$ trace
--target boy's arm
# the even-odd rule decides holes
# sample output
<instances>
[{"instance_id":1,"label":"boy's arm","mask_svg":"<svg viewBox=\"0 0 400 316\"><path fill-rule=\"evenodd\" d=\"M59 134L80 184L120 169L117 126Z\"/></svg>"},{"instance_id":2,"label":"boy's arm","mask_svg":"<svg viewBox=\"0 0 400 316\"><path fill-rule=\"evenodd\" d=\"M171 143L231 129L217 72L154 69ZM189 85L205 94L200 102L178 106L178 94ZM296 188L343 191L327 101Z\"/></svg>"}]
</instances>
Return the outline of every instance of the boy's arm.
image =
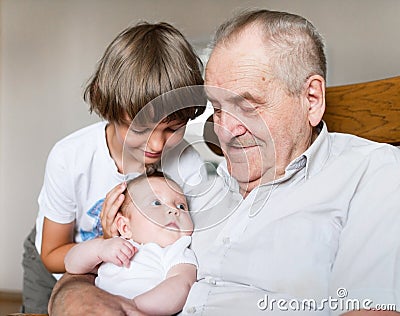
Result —
<instances>
[{"instance_id":1,"label":"boy's arm","mask_svg":"<svg viewBox=\"0 0 400 316\"><path fill-rule=\"evenodd\" d=\"M65 257L65 267L67 272L74 274L82 274L96 271L99 264L103 262L111 262L118 266L122 266L129 267L131 259L135 253L136 249L131 243L124 239L118 237L109 239L100 238L102 237L76 244L73 248L72 247Z\"/></svg>"},{"instance_id":2,"label":"boy's arm","mask_svg":"<svg viewBox=\"0 0 400 316\"><path fill-rule=\"evenodd\" d=\"M66 254L75 244L73 241L74 222L63 224L52 221L44 217L42 237L41 254L42 261L47 269L49 271L53 273L65 273L64 259Z\"/></svg>"},{"instance_id":3,"label":"boy's arm","mask_svg":"<svg viewBox=\"0 0 400 316\"><path fill-rule=\"evenodd\" d=\"M196 266L192 264L179 264L172 267L169 271L166 279L157 286L149 291L142 294L134 298L134 301L138 309L142 312L153 315L171 315L181 311L185 303L191 287L196 280L197 274Z\"/></svg>"}]
</instances>

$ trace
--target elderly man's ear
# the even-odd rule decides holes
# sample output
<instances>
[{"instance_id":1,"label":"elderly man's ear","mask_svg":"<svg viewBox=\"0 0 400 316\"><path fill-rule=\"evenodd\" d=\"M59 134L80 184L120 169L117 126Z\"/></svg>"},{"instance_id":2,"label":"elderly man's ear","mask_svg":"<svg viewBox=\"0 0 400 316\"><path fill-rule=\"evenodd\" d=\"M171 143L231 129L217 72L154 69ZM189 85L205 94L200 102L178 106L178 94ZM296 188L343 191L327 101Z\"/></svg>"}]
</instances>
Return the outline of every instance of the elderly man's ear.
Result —
<instances>
[{"instance_id":1,"label":"elderly man's ear","mask_svg":"<svg viewBox=\"0 0 400 316\"><path fill-rule=\"evenodd\" d=\"M319 75L313 75L307 80L306 87L306 96L308 107L308 111L309 121L312 127L317 126L321 120L325 110L325 80Z\"/></svg>"},{"instance_id":2,"label":"elderly man's ear","mask_svg":"<svg viewBox=\"0 0 400 316\"><path fill-rule=\"evenodd\" d=\"M115 219L115 222L117 226L117 228L121 236L127 239L129 239L132 237L132 233L129 219L118 212Z\"/></svg>"}]
</instances>

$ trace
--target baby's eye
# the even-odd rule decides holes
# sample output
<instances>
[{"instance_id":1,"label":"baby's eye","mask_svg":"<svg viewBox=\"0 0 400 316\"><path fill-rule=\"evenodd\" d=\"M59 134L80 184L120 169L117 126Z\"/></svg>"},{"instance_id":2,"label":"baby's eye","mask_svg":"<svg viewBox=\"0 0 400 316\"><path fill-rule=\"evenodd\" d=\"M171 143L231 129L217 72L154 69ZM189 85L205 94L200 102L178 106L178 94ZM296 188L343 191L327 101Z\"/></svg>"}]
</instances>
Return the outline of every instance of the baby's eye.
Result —
<instances>
[{"instance_id":1,"label":"baby's eye","mask_svg":"<svg viewBox=\"0 0 400 316\"><path fill-rule=\"evenodd\" d=\"M181 203L177 205L177 208L184 211L186 210L186 208L185 204Z\"/></svg>"},{"instance_id":2,"label":"baby's eye","mask_svg":"<svg viewBox=\"0 0 400 316\"><path fill-rule=\"evenodd\" d=\"M158 200L154 200L151 204L151 205L156 206L160 206L161 204L162 203Z\"/></svg>"}]
</instances>

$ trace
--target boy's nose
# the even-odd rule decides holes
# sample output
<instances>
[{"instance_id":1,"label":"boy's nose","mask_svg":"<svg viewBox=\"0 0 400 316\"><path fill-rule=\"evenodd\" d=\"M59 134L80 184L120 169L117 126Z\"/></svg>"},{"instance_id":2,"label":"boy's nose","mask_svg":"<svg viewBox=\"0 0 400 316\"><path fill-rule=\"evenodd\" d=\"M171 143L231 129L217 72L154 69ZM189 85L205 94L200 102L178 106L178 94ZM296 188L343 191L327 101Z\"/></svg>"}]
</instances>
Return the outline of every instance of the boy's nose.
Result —
<instances>
[{"instance_id":1,"label":"boy's nose","mask_svg":"<svg viewBox=\"0 0 400 316\"><path fill-rule=\"evenodd\" d=\"M162 152L163 149L165 144L165 139L162 134L162 133L153 132L150 136L147 143L148 145L148 150L152 151L157 153Z\"/></svg>"}]
</instances>

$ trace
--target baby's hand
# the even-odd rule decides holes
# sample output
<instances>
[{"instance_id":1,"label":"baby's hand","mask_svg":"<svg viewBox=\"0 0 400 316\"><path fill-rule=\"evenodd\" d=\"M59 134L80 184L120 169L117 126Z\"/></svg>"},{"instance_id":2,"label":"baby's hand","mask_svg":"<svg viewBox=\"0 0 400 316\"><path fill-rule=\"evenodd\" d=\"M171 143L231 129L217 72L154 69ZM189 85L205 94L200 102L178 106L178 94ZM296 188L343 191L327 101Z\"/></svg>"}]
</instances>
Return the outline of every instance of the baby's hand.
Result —
<instances>
[{"instance_id":1,"label":"baby's hand","mask_svg":"<svg viewBox=\"0 0 400 316\"><path fill-rule=\"evenodd\" d=\"M99 259L103 262L109 262L114 264L118 266L123 266L128 268L130 265L130 261L131 259L137 251L137 248L133 246L130 242L122 238L118 237L108 239L104 239L99 250Z\"/></svg>"}]
</instances>

